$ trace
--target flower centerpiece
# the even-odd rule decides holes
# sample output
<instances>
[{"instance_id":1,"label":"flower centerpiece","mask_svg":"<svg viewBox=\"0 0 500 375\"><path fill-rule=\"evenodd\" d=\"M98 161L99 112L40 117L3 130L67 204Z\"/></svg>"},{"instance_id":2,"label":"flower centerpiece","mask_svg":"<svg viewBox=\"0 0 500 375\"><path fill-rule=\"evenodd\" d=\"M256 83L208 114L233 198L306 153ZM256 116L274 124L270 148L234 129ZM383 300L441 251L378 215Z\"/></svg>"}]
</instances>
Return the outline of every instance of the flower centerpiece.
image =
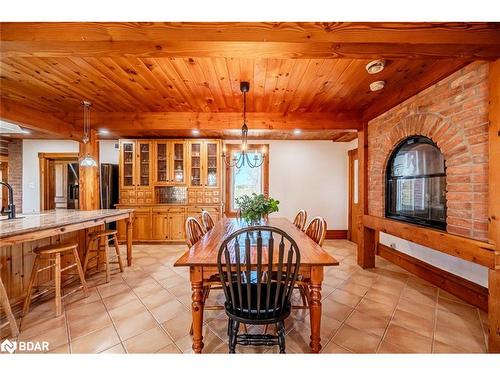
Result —
<instances>
[{"instance_id":1,"label":"flower centerpiece","mask_svg":"<svg viewBox=\"0 0 500 375\"><path fill-rule=\"evenodd\" d=\"M269 214L274 212L278 212L279 208L278 206L280 202L277 200L270 197L266 197L262 194L253 193L252 196L246 195L236 198L236 204L240 210L240 214L241 218L245 220L250 224L254 225L260 223L261 219L265 216Z\"/></svg>"}]
</instances>

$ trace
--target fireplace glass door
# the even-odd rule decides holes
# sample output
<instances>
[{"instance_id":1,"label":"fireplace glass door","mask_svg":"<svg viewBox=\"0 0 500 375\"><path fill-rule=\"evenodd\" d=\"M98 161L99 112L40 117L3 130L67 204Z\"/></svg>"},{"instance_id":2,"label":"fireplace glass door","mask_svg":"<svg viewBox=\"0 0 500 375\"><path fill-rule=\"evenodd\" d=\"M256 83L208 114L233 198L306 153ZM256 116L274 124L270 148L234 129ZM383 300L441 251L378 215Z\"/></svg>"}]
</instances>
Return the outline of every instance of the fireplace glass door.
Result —
<instances>
[{"instance_id":1,"label":"fireplace glass door","mask_svg":"<svg viewBox=\"0 0 500 375\"><path fill-rule=\"evenodd\" d=\"M397 147L390 158L387 167L386 192L386 216L392 218L439 229L446 229L446 175L444 158L437 145L428 138L421 136L407 138Z\"/></svg>"}]
</instances>

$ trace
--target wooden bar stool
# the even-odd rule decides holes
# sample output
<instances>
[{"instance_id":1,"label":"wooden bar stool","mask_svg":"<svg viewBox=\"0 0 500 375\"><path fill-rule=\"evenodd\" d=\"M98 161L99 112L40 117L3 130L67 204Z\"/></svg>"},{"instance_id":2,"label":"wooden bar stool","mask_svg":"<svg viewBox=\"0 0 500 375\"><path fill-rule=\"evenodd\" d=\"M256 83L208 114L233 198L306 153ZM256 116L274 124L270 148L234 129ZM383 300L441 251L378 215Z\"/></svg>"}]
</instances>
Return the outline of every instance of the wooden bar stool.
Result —
<instances>
[{"instance_id":1,"label":"wooden bar stool","mask_svg":"<svg viewBox=\"0 0 500 375\"><path fill-rule=\"evenodd\" d=\"M43 271L54 268L54 278L55 298L56 316L62 315L62 298L66 297L78 290L83 289L84 295L87 298L87 286L78 253L78 243L59 243L61 244L50 245L37 248L33 251L36 255L28 287L27 293L24 304L23 312L24 316L29 310L32 298L31 294L38 274ZM63 272L76 266L81 285L78 287L62 296L61 291L61 278ZM62 255L73 256L74 262L62 269L61 259ZM42 262L47 262L48 266L40 267Z\"/></svg>"},{"instance_id":2,"label":"wooden bar stool","mask_svg":"<svg viewBox=\"0 0 500 375\"><path fill-rule=\"evenodd\" d=\"M85 257L83 269L84 274L86 274L90 260L96 259L95 267L98 272L101 268L101 260L100 253L103 252L106 272L106 283L110 283L110 263L117 263L119 266L120 272L123 272L123 265L119 248L116 230L103 230L89 233L90 240L89 241ZM113 240L115 249L117 262L110 262L109 253L109 242ZM91 253L96 253L92 258L90 255ZM94 243L98 245L92 248Z\"/></svg>"},{"instance_id":3,"label":"wooden bar stool","mask_svg":"<svg viewBox=\"0 0 500 375\"><path fill-rule=\"evenodd\" d=\"M0 329L7 324L10 324L10 326L12 337L17 337L19 334L19 332L16 320L12 312L8 296L1 278L0 276L0 304L6 314L8 320L5 324L0 326ZM0 272L2 268L2 264L0 264Z\"/></svg>"}]
</instances>

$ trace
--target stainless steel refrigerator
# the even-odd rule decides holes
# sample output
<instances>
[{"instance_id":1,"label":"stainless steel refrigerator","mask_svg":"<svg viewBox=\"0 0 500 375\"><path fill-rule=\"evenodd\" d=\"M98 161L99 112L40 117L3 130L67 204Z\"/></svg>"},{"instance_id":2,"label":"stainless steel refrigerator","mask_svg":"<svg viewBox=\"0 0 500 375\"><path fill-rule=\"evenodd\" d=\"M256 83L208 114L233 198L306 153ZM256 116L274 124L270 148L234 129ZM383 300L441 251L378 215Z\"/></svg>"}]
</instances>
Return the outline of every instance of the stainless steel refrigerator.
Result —
<instances>
[{"instance_id":1,"label":"stainless steel refrigerator","mask_svg":"<svg viewBox=\"0 0 500 375\"><path fill-rule=\"evenodd\" d=\"M110 209L115 208L115 205L119 203L119 182L118 165L114 164L103 163L101 165L100 182L100 207L103 209ZM116 223L112 222L114 223L110 223L109 228L115 229Z\"/></svg>"}]
</instances>

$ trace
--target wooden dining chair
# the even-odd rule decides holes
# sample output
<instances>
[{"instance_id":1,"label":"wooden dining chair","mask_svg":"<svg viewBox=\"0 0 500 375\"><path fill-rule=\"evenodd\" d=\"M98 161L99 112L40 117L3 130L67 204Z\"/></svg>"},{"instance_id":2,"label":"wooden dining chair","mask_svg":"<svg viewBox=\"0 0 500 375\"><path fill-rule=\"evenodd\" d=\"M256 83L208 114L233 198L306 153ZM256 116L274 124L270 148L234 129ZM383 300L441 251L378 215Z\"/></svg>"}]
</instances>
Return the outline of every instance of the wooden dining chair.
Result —
<instances>
[{"instance_id":1,"label":"wooden dining chair","mask_svg":"<svg viewBox=\"0 0 500 375\"><path fill-rule=\"evenodd\" d=\"M209 212L205 210L202 210L202 215L201 217L203 226L206 232L210 231L214 226L215 224L213 219Z\"/></svg>"},{"instance_id":2,"label":"wooden dining chair","mask_svg":"<svg viewBox=\"0 0 500 375\"><path fill-rule=\"evenodd\" d=\"M297 214L294 219L293 224L302 231L304 231L307 219L307 212L304 210L300 210Z\"/></svg>"},{"instance_id":3,"label":"wooden dining chair","mask_svg":"<svg viewBox=\"0 0 500 375\"><path fill-rule=\"evenodd\" d=\"M254 226L240 229L227 238L219 247L217 262L219 275L226 299L225 306L225 311L228 317L229 353L235 353L235 345L267 345L278 345L281 353L285 353L285 319L291 314L291 297L298 274L300 265L300 252L298 246L291 236L280 229L268 226ZM277 329L277 335L265 334L238 334L240 324L263 325L275 324ZM268 277L269 269L275 269L276 277Z\"/></svg>"},{"instance_id":4,"label":"wooden dining chair","mask_svg":"<svg viewBox=\"0 0 500 375\"><path fill-rule=\"evenodd\" d=\"M196 218L192 217L188 217L185 222L185 228L186 240L188 247L192 247L202 238L205 233L205 231L202 226Z\"/></svg>"},{"instance_id":5,"label":"wooden dining chair","mask_svg":"<svg viewBox=\"0 0 500 375\"><path fill-rule=\"evenodd\" d=\"M309 237L320 246L322 246L326 236L327 227L327 223L323 218L318 216L318 217L313 218L307 227L305 231L306 235Z\"/></svg>"}]
</instances>

